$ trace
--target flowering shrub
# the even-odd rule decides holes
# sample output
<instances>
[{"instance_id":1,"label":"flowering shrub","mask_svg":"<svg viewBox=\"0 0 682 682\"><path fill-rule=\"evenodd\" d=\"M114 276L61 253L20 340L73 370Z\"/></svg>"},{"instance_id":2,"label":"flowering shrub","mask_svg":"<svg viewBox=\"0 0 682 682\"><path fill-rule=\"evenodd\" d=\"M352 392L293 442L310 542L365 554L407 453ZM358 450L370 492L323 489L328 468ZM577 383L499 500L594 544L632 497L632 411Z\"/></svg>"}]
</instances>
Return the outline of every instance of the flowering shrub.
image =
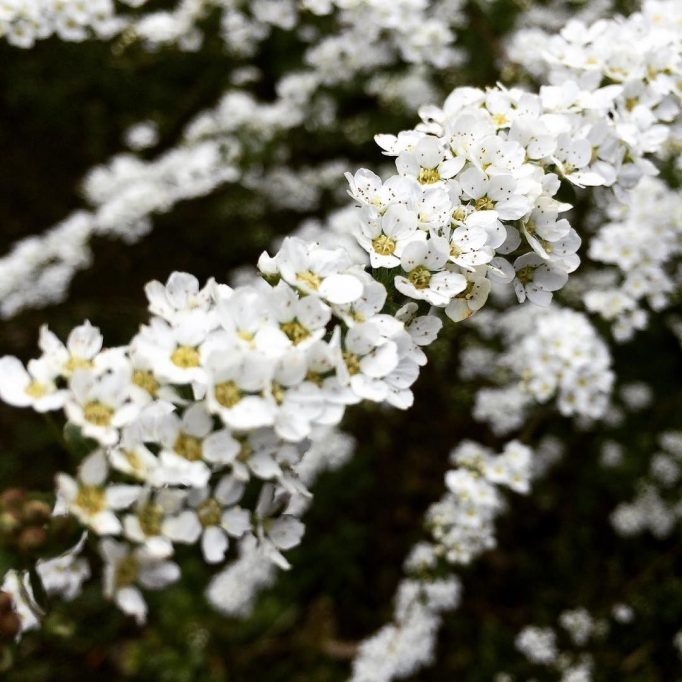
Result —
<instances>
[{"instance_id":1,"label":"flowering shrub","mask_svg":"<svg viewBox=\"0 0 682 682\"><path fill-rule=\"evenodd\" d=\"M542 11L519 16L502 64L515 82L477 88L459 79L449 92L439 92L439 74L467 62L453 30L488 21L486 4L466 9L458 2L182 2L172 9L148 11L147 3L25 3L19 0L0 8L0 32L15 49L52 36L64 41L106 40L115 60L134 48L150 54L176 49L200 53L218 22L220 51L234 63L218 106L191 115L174 147L163 144L159 124L145 119L124 132L129 150L87 173L83 188L88 204L42 234L18 240L0 261L0 311L5 318L65 300L76 272L97 263L90 244L103 235L141 244L156 219L185 201L232 190L243 221L275 211L295 214L298 228L267 230L257 266L234 271L229 284L177 270L144 286L149 313L136 332L109 345L99 327L85 321L61 336L42 323L38 336L39 354L25 362L10 353L0 358L0 399L44 415L69 455L55 467L54 490L35 494L19 479L0 496L3 573L0 634L24 648L35 630L59 631L50 616L58 599L77 605L96 575L104 598L141 627L189 581L222 616L247 618L281 571L312 571L315 563L291 558L304 551L307 519L324 500L315 485L325 471L343 471L348 460L372 457L372 439L391 441L391 420L442 432L426 454L436 461L455 443L448 470L435 473L446 489L408 510L412 521L423 516L423 535L412 532L388 625L374 618L347 643L329 631L321 647L333 659L351 659L351 680L377 682L410 677L436 661L437 631L468 595L454 571L496 547L495 522L508 505L501 486L526 496L538 485L551 486L554 467L583 472L582 449L602 449L595 478L623 466L620 491L643 471L651 441L662 430L665 453L651 459L649 477L669 491L644 482L634 502L610 506L612 525L625 537L649 529L660 538L670 537L680 511L673 490L678 478L675 408L641 429L650 439L632 439L638 414L660 404L620 344L650 333L657 353L673 358L657 380L678 399L676 359L660 329L680 330L675 314L680 274L679 161L682 83L682 16L674 0L649 1L625 19L597 3L557 34L545 31ZM569 680L591 679L597 658L560 653L553 630L527 625L528 617L509 629L524 656ZM350 127L338 121L352 97L409 115L418 110L420 123L405 131ZM576 647L603 631L583 608L559 616ZM289 66L263 67L281 37ZM632 588L611 591L624 623ZM127 661L118 668L144 678L147 663ZM18 671L23 661L7 644L5 668ZM362 144L373 134L385 161ZM508 680L507 663L496 660L490 669ZM403 471L398 438L393 468ZM267 97L257 85L265 78L273 89ZM680 626L677 612L666 647ZM423 374L436 391L422 390Z\"/></svg>"}]
</instances>

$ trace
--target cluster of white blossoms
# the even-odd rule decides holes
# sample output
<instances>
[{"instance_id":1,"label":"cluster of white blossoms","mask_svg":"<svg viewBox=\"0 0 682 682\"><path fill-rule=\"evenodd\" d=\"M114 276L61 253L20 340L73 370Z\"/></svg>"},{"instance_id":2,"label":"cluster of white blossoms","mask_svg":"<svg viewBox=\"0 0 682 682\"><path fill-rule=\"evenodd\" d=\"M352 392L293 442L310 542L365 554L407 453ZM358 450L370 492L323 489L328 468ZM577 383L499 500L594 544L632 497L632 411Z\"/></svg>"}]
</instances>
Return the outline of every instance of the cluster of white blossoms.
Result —
<instances>
[{"instance_id":1,"label":"cluster of white blossoms","mask_svg":"<svg viewBox=\"0 0 682 682\"><path fill-rule=\"evenodd\" d=\"M117 17L114 0L1 0L0 5L0 39L6 39L10 44L20 48L31 48L36 41L55 36L64 41L79 42L94 37L102 39L108 39L117 34L126 23ZM120 0L131 7L142 5L147 0Z\"/></svg>"},{"instance_id":2,"label":"cluster of white blossoms","mask_svg":"<svg viewBox=\"0 0 682 682\"><path fill-rule=\"evenodd\" d=\"M434 316L418 315L409 303L393 317L382 312L387 292L341 249L327 249L290 236L273 258L263 253L259 267L266 278L233 289L210 281L203 289L191 274L173 273L166 285L151 281L146 290L153 316L126 347L102 349L103 340L98 330L87 323L73 330L65 345L44 326L40 338L41 356L25 365L10 355L0 359L0 397L10 404L42 412L63 409L69 424L96 447L80 465L76 476L58 474L56 514L71 513L86 529L103 538L99 548L104 562L105 594L141 621L147 610L137 585L156 590L179 578L179 567L172 561L173 543L200 544L207 563L222 563L231 538L254 537L261 554L285 569L289 565L281 552L298 544L304 527L290 510L297 496L309 494L296 469L309 442L340 422L346 406L366 400L407 408L413 403L410 388L426 358L420 346L432 342L442 323ZM261 484L256 509L245 510L239 505L251 481Z\"/></svg>"},{"instance_id":3,"label":"cluster of white blossoms","mask_svg":"<svg viewBox=\"0 0 682 682\"><path fill-rule=\"evenodd\" d=\"M681 72L673 50L664 49L660 62L630 76L632 82L603 85L601 79L578 81L560 71L554 85L541 87L538 94L499 86L491 89L457 88L446 100L443 108L421 107L422 123L414 130L375 138L387 155L396 157L397 174L385 180L365 169L349 177L350 193L361 205L361 219L355 235L369 255L371 267L387 269L395 279L395 285L403 294L442 308L456 322L482 307L490 289L489 277L512 283L519 300L547 305L579 264L577 252L582 240L562 215L572 206L555 198L563 180L577 187L612 186L619 196L656 169L646 156L660 151L670 131L660 120L672 121L679 113L678 85L669 75ZM656 116L645 117L638 107L630 106L632 84L656 90ZM682 31L670 33L679 42Z\"/></svg>"},{"instance_id":4,"label":"cluster of white blossoms","mask_svg":"<svg viewBox=\"0 0 682 682\"><path fill-rule=\"evenodd\" d=\"M583 295L586 308L612 324L614 337L620 341L631 340L636 330L646 326L647 314L641 303L646 302L652 311L659 312L669 305L671 296L680 286L679 272L675 267L682 252L682 192L671 189L658 178L644 178L626 204L609 204L606 210L608 220L590 241L588 256L592 261L615 266L619 274L612 285L587 290Z\"/></svg>"},{"instance_id":5,"label":"cluster of white blossoms","mask_svg":"<svg viewBox=\"0 0 682 682\"><path fill-rule=\"evenodd\" d=\"M669 537L682 517L682 503L680 499L680 484L682 480L682 432L669 431L662 434L659 439L661 450L654 453L650 461L648 475L638 482L636 496L631 502L621 503L611 515L611 522L618 534L627 537L633 536L648 532L658 538Z\"/></svg>"},{"instance_id":6,"label":"cluster of white blossoms","mask_svg":"<svg viewBox=\"0 0 682 682\"><path fill-rule=\"evenodd\" d=\"M515 641L516 647L530 663L552 670L559 682L589 682L593 679L594 665L593 655L583 650L592 643L603 640L614 627L625 626L632 622L634 615L633 610L625 604L619 603L614 605L608 614L604 617L597 618L584 608L580 607L564 611L559 615L558 622L560 630L552 627L526 626L520 631ZM501 673L496 676L496 681L512 682L515 678L505 673Z\"/></svg>"},{"instance_id":7,"label":"cluster of white blossoms","mask_svg":"<svg viewBox=\"0 0 682 682\"><path fill-rule=\"evenodd\" d=\"M301 42L298 68L291 69L277 82L275 101L261 101L248 89L262 77L257 67L248 64L234 68L231 78L234 85L225 91L217 105L193 117L175 146L148 159L126 151L88 172L82 186L89 209L76 212L42 234L18 241L0 261L0 317L10 317L25 308L43 306L63 300L74 274L92 263L90 239L102 235L134 243L152 230L152 215L169 212L180 201L209 195L225 185L238 183L254 192L254 206L263 211L263 197L274 207L304 212L317 207L322 191L332 184L342 186L342 171L334 165L348 163L329 160L322 169L293 170L287 165L292 155L286 132L304 128L309 136L318 130L336 130L337 93L329 88L331 74L346 80L345 86L376 96L376 78L390 77L396 88L407 78L410 93L432 94L436 70L453 64L457 54L450 46L453 38L450 28L459 16L459 0L441 0L436 8L425 2L378 2L313 4L298 15L294 2L263 0L247 3L229 0L183 0L171 11L151 12L136 19L120 16L115 21L129 41L137 39L150 46L177 41L181 45L197 44L197 21L212 9L221 9L224 38L231 50L245 57L253 54L274 26L296 33ZM128 131L126 142L134 152L146 149L159 141L153 122L146 121ZM332 44L355 59L340 70L328 46ZM332 13L333 27L321 35L314 24L318 15ZM55 3L61 10L76 4L94 8L94 3ZM446 41L435 58L435 35ZM32 3L15 0L19 14ZM306 16L312 24L301 24ZM377 51L382 59L371 57Z\"/></svg>"},{"instance_id":8,"label":"cluster of white blossoms","mask_svg":"<svg viewBox=\"0 0 682 682\"><path fill-rule=\"evenodd\" d=\"M477 419L485 422L499 435L522 427L531 406L555 400L560 414L594 420L604 416L608 407L614 380L608 348L600 338L586 316L581 313L553 306L548 309L522 307L497 315L485 311L475 319L475 326L494 342L501 337L503 349L499 352L486 351L485 347L474 347L462 356L462 368L466 376L481 376L498 384L498 387L481 388L477 393L473 415Z\"/></svg>"},{"instance_id":9,"label":"cluster of white blossoms","mask_svg":"<svg viewBox=\"0 0 682 682\"><path fill-rule=\"evenodd\" d=\"M353 663L352 682L387 682L408 677L434 660L437 634L444 612L456 609L460 600L460 582L452 573L452 567L469 563L483 552L495 546L494 527L495 518L506 508L498 486L504 486L523 494L528 494L532 472L530 449L516 441L509 442L500 454L471 441L464 441L451 452L450 461L456 467L446 473L445 481L448 491L441 500L430 507L425 516L426 527L432 537L432 541L416 543L404 564L408 575L398 586L392 622L361 643Z\"/></svg>"},{"instance_id":10,"label":"cluster of white blossoms","mask_svg":"<svg viewBox=\"0 0 682 682\"><path fill-rule=\"evenodd\" d=\"M126 346L106 349L100 332L87 322L73 330L65 344L43 326L38 357L24 365L15 357L0 358L0 399L41 412L64 410L69 430L91 448L75 472L58 473L55 515L72 515L88 533L71 551L36 567L48 592L71 598L93 571L79 554L85 541L97 540L105 595L141 623L148 612L142 590L161 589L180 578L175 545L198 545L207 564L223 566L233 546L240 556L211 582L208 599L226 613L245 614L257 590L273 580L274 566L289 567L285 552L300 543L309 482L346 449L326 446L348 407L366 401L407 410L413 402L412 387L442 326L441 313L458 323L482 309L496 281L519 299L547 307L579 264L580 237L564 216L572 206L556 198L561 188L609 187L609 198L619 198L656 171L649 158L662 150L679 113L681 26L673 1L645 3L644 10L628 19L599 22L588 28L574 23L548 41L535 71L549 76L537 94L514 88L456 88L441 108L422 107L420 126L396 135L377 135L378 145L395 160L397 173L385 179L365 168L347 176L356 208L333 215L327 235L318 238L321 226L307 223L272 256L264 252L258 263L261 276L232 287L210 280L202 289L193 275L180 273L145 287L152 317ZM428 2L308 2L304 6L318 16L336 9L367 39L366 12L383 29L395 29L390 55L384 57L380 40L358 57L353 40L325 38L306 54L312 70L280 80L277 100L263 105L246 92L230 91L216 109L198 116L188 127L182 144L150 161L124 154L89 175L85 189L96 210L75 215L41 238L20 243L0 264L1 314L63 296L73 271L89 262L88 239L92 234L113 234L133 241L150 229L150 215L229 182L257 183L264 175L246 163L278 135L305 124L322 85L339 75L338 61L358 59L348 71L362 72L400 59L443 66L453 59L450 36L436 22L414 25L404 15L428 11ZM494 520L505 509L498 485L526 494L532 474L530 449L514 440L499 454L467 441L450 455L456 468L446 473L447 494L425 514L432 540L417 545L405 564L409 576L400 584L393 621L360 645L353 669L353 682L379 682L407 676L431 660L441 614L459 603L459 581L438 573L469 562L494 545ZM556 400L560 413L595 419L605 414L613 381L607 349L583 314L555 307L541 313L526 305L511 313L480 315L477 327L507 343L503 353L467 352L475 367L465 371L501 380L478 395L475 414L500 434L520 426L530 403ZM4 580L27 630L40 618L24 573L9 572ZM636 242L648 250L621 270L662 268L663 259L650 240L668 238L663 250L678 248L673 225ZM293 3L259 0L249 11L269 25L293 28L297 10ZM537 659L560 660L551 639L534 633L520 638ZM606 261L609 241L629 238L614 222L595 238L594 259ZM657 460L655 476L670 485L679 479L678 451ZM284 194L296 182L317 182L310 168L294 173L273 169ZM231 35L250 32L232 3L222 3ZM562 667L565 682L589 679L589 661ZM165 42L161 14L149 29L150 42ZM655 309L662 294L655 285L643 295ZM185 2L176 11L206 10L211 3ZM444 0L434 6L454 15L460 5ZM321 187L337 167L325 166ZM566 626L578 632L575 613Z\"/></svg>"},{"instance_id":11,"label":"cluster of white blossoms","mask_svg":"<svg viewBox=\"0 0 682 682\"><path fill-rule=\"evenodd\" d=\"M62 40L79 42L90 38L109 39L120 35L119 50L135 41L150 49L171 44L183 50L194 51L201 47L204 37L202 23L211 14L218 14L221 38L231 54L242 57L251 56L275 29L287 31L305 29L301 37L308 45L306 61L320 72L328 83L351 79L354 74L376 70L393 64L397 58L409 63L428 63L443 69L459 61L460 54L452 45L454 41L453 28L461 23L462 0L398 0L368 0L359 2L344 0L255 0L179 0L172 8L130 12L131 8L143 8L148 0L120 0L120 6L113 0L4 0L0 6L0 36L16 47L29 48L37 41L55 35ZM316 18L332 17L338 28L329 35L320 34Z\"/></svg>"}]
</instances>

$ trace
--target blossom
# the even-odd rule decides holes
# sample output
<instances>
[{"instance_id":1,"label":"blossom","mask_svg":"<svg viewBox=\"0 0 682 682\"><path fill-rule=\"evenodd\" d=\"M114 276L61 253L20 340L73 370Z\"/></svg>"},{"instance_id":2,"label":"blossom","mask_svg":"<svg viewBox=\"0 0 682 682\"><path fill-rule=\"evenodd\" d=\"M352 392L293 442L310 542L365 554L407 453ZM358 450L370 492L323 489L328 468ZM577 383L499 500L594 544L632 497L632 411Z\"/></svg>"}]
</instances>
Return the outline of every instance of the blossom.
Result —
<instances>
[{"instance_id":1,"label":"blossom","mask_svg":"<svg viewBox=\"0 0 682 682\"><path fill-rule=\"evenodd\" d=\"M0 359L0 373L2 377L0 384L0 398L7 403L19 407L31 407L39 412L46 412L62 408L68 396L68 390L58 389L55 381L57 377L50 363L43 359L29 361L26 367L16 358L11 356L5 356Z\"/></svg>"},{"instance_id":2,"label":"blossom","mask_svg":"<svg viewBox=\"0 0 682 682\"><path fill-rule=\"evenodd\" d=\"M514 266L516 273L516 277L514 281L514 288L520 303L527 298L535 304L546 306L551 302L552 292L562 287L568 279L567 273L538 256L534 254L526 254L515 259Z\"/></svg>"},{"instance_id":3,"label":"blossom","mask_svg":"<svg viewBox=\"0 0 682 682\"><path fill-rule=\"evenodd\" d=\"M118 429L133 420L139 411L139 407L128 400L130 375L126 370L115 370L98 375L88 369L78 369L73 372L69 385L70 391L65 406L65 411L70 421L79 426L85 436L95 439L103 445L113 445L118 441L119 435Z\"/></svg>"},{"instance_id":4,"label":"blossom","mask_svg":"<svg viewBox=\"0 0 682 682\"><path fill-rule=\"evenodd\" d=\"M396 276L394 282L396 289L410 298L427 301L433 305L443 306L447 305L452 297L463 290L466 286L466 280L462 274L444 269L448 259L449 249L446 240L438 238L432 238L429 243L415 242L406 248L401 259L401 265L407 276Z\"/></svg>"},{"instance_id":5,"label":"blossom","mask_svg":"<svg viewBox=\"0 0 682 682\"><path fill-rule=\"evenodd\" d=\"M151 590L159 590L178 580L180 576L179 567L174 563L151 555L141 547L133 549L127 544L107 538L101 541L99 547L100 553L105 563L103 573L104 593L107 598L112 599L123 612L134 617L138 624L142 624L146 621L147 607L141 592L136 584Z\"/></svg>"},{"instance_id":6,"label":"blossom","mask_svg":"<svg viewBox=\"0 0 682 682\"><path fill-rule=\"evenodd\" d=\"M140 493L140 486L107 484L108 470L105 453L101 450L97 450L80 464L77 480L64 473L57 474L56 480L57 488L57 502L55 508L55 515L67 513L74 515L82 524L100 535L116 535L121 533L122 525L115 512L128 507L136 501Z\"/></svg>"},{"instance_id":7,"label":"blossom","mask_svg":"<svg viewBox=\"0 0 682 682\"><path fill-rule=\"evenodd\" d=\"M251 529L250 513L233 504L243 495L243 486L227 475L219 481L212 494L208 487L191 489L186 497L187 508L176 515L167 518L162 525L163 532L173 541L194 544L201 536L201 549L207 563L217 563L223 560L229 544L228 536L238 538Z\"/></svg>"}]
</instances>

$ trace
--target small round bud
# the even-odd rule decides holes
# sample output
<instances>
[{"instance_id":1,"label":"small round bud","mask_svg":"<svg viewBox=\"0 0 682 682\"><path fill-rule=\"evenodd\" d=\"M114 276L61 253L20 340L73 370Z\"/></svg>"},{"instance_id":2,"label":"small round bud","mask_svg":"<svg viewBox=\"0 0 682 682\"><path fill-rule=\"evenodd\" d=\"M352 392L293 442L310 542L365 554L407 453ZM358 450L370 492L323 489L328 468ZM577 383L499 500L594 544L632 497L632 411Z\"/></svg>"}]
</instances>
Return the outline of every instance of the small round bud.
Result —
<instances>
[{"instance_id":1,"label":"small round bud","mask_svg":"<svg viewBox=\"0 0 682 682\"><path fill-rule=\"evenodd\" d=\"M13 602L12 598L10 594L6 592L0 591L0 615L8 612L12 610L13 606Z\"/></svg>"},{"instance_id":2,"label":"small round bud","mask_svg":"<svg viewBox=\"0 0 682 682\"><path fill-rule=\"evenodd\" d=\"M18 635L21 630L21 620L17 613L13 611L11 611L0 616L0 640L13 640Z\"/></svg>"},{"instance_id":3,"label":"small round bud","mask_svg":"<svg viewBox=\"0 0 682 682\"><path fill-rule=\"evenodd\" d=\"M29 527L24 529L19 536L17 543L19 549L25 552L29 552L38 548L45 544L47 540L47 532L42 528L34 526Z\"/></svg>"},{"instance_id":4,"label":"small round bud","mask_svg":"<svg viewBox=\"0 0 682 682\"><path fill-rule=\"evenodd\" d=\"M30 500L23 506L23 516L25 521L31 524L44 524L49 520L51 513L50 507L46 503L35 500Z\"/></svg>"},{"instance_id":5,"label":"small round bud","mask_svg":"<svg viewBox=\"0 0 682 682\"><path fill-rule=\"evenodd\" d=\"M26 496L23 490L16 488L11 488L3 491L0 495L0 505L6 509L9 509L19 507L25 500Z\"/></svg>"},{"instance_id":6,"label":"small round bud","mask_svg":"<svg viewBox=\"0 0 682 682\"><path fill-rule=\"evenodd\" d=\"M0 512L0 534L9 535L15 532L19 528L21 524L19 516L16 512L14 513L8 511Z\"/></svg>"}]
</instances>

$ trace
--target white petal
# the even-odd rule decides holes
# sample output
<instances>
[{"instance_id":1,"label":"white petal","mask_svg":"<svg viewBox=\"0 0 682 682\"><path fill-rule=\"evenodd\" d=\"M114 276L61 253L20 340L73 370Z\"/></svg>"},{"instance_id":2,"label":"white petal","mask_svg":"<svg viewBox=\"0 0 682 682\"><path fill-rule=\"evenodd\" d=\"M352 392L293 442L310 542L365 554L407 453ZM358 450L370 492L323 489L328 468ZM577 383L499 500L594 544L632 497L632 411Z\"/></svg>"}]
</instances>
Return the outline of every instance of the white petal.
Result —
<instances>
[{"instance_id":1,"label":"white petal","mask_svg":"<svg viewBox=\"0 0 682 682\"><path fill-rule=\"evenodd\" d=\"M174 517L170 517L165 519L162 524L162 533L173 541L188 544L192 544L196 542L201 534L202 528L196 513L190 510L187 510Z\"/></svg>"},{"instance_id":2,"label":"white petal","mask_svg":"<svg viewBox=\"0 0 682 682\"><path fill-rule=\"evenodd\" d=\"M347 274L334 274L325 278L320 287L319 292L321 296L334 304L341 305L353 302L362 296L363 290L363 286L361 282L357 277Z\"/></svg>"},{"instance_id":3,"label":"white petal","mask_svg":"<svg viewBox=\"0 0 682 682\"><path fill-rule=\"evenodd\" d=\"M274 544L280 549L287 550L299 544L306 528L303 523L298 519L292 516L284 515L273 522L268 535Z\"/></svg>"},{"instance_id":4,"label":"white petal","mask_svg":"<svg viewBox=\"0 0 682 682\"><path fill-rule=\"evenodd\" d=\"M227 511L222 515L221 522L222 526L228 533L234 537L240 537L246 532L252 529L250 517L250 513L246 510L239 508L234 508Z\"/></svg>"},{"instance_id":5,"label":"white petal","mask_svg":"<svg viewBox=\"0 0 682 682\"><path fill-rule=\"evenodd\" d=\"M229 543L226 533L220 528L216 526L210 526L204 530L201 544L204 557L208 563L218 563L223 560Z\"/></svg>"},{"instance_id":6,"label":"white petal","mask_svg":"<svg viewBox=\"0 0 682 682\"><path fill-rule=\"evenodd\" d=\"M115 595L115 602L123 612L134 617L138 625L143 625L146 619L147 609L146 603L139 589L129 586L117 591Z\"/></svg>"}]
</instances>

